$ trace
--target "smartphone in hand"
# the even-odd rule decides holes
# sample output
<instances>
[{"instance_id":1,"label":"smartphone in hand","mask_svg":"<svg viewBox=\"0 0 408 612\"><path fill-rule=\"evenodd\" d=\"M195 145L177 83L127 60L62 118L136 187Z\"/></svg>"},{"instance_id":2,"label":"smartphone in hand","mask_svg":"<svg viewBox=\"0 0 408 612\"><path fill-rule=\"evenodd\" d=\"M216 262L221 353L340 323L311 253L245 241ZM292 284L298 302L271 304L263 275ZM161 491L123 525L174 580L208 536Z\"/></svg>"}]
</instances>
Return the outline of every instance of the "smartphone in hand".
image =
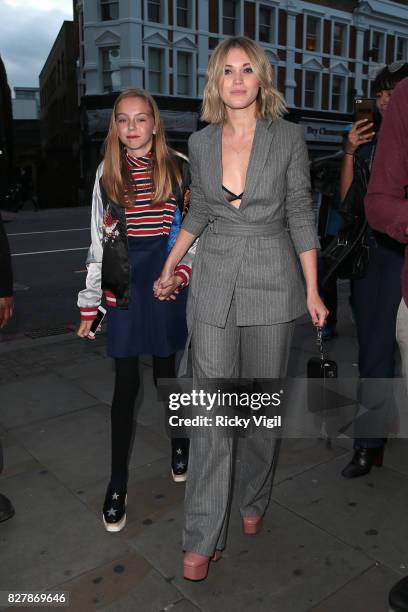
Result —
<instances>
[{"instance_id":1,"label":"smartphone in hand","mask_svg":"<svg viewBox=\"0 0 408 612\"><path fill-rule=\"evenodd\" d=\"M107 312L105 308L99 305L96 317L93 321L88 335L88 338L94 338L96 333L98 329L105 317Z\"/></svg>"},{"instance_id":2,"label":"smartphone in hand","mask_svg":"<svg viewBox=\"0 0 408 612\"><path fill-rule=\"evenodd\" d=\"M361 98L359 97L354 99L354 111L355 121L367 119L367 123L374 123L374 119L376 107L376 102L375 98Z\"/></svg>"}]
</instances>

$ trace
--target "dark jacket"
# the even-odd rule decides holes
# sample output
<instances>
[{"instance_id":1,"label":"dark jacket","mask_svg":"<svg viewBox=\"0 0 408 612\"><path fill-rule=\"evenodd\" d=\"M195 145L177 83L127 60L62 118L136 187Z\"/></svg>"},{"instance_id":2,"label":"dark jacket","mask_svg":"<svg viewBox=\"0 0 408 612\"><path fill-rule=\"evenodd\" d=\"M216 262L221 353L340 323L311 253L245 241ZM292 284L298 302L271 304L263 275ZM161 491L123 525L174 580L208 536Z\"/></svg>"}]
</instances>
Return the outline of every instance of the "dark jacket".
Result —
<instances>
[{"instance_id":1,"label":"dark jacket","mask_svg":"<svg viewBox=\"0 0 408 612\"><path fill-rule=\"evenodd\" d=\"M1 215L0 213L0 297L8 297L13 295L13 280L11 260L8 239L4 227Z\"/></svg>"}]
</instances>

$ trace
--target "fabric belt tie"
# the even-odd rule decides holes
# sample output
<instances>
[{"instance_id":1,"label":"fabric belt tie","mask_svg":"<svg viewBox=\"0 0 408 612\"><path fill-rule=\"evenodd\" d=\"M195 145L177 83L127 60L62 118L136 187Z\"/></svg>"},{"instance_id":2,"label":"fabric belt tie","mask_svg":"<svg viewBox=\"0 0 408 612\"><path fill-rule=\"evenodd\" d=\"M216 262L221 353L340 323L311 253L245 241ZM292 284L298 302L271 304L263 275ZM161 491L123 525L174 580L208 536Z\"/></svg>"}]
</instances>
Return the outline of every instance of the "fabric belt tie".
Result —
<instances>
[{"instance_id":1,"label":"fabric belt tie","mask_svg":"<svg viewBox=\"0 0 408 612\"><path fill-rule=\"evenodd\" d=\"M276 235L282 232L284 228L283 222L281 219L268 223L261 224L259 223L250 223L232 222L213 218L209 220L208 228L209 232L222 235L239 237L258 236L271 236Z\"/></svg>"}]
</instances>

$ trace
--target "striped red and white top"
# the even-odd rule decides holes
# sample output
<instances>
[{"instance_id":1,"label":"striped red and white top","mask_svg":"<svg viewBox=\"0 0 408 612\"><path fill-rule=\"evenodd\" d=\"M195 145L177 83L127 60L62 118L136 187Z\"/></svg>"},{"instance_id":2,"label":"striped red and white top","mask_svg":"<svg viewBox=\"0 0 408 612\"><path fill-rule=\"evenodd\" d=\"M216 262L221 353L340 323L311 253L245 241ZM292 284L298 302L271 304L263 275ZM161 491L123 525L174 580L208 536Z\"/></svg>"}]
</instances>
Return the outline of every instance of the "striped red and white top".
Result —
<instances>
[{"instance_id":1,"label":"striped red and white top","mask_svg":"<svg viewBox=\"0 0 408 612\"><path fill-rule=\"evenodd\" d=\"M151 206L152 194L152 190L151 153L143 157L133 157L127 154L126 156L135 191L127 196L134 202L134 206L129 206L125 209L128 236L147 236L168 235L177 205L175 196L171 195L166 203Z\"/></svg>"},{"instance_id":2,"label":"striped red and white top","mask_svg":"<svg viewBox=\"0 0 408 612\"><path fill-rule=\"evenodd\" d=\"M125 154L133 182L134 190L127 196L135 203L131 206L126 207L125 211L128 237L150 237L169 234L177 204L175 196L171 195L166 203L151 206L152 189L151 153L142 157L135 157ZM184 285L188 285L192 268L184 264L179 264L175 270L175 274L181 277ZM82 320L93 320L97 313L97 307L80 307ZM116 296L110 291L104 290L105 297L107 306L116 307Z\"/></svg>"}]
</instances>

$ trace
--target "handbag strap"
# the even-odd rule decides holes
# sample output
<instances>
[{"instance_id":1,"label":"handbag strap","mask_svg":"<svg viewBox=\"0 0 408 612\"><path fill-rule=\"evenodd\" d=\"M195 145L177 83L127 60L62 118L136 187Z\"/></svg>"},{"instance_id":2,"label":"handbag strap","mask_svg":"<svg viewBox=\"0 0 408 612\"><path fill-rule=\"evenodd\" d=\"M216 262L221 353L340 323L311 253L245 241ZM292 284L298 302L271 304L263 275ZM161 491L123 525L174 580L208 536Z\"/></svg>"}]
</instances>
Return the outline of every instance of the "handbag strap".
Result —
<instances>
[{"instance_id":1,"label":"handbag strap","mask_svg":"<svg viewBox=\"0 0 408 612\"><path fill-rule=\"evenodd\" d=\"M318 347L319 352L321 361L323 361L326 359L323 346L322 331L323 328L317 327L317 333L316 344Z\"/></svg>"}]
</instances>

